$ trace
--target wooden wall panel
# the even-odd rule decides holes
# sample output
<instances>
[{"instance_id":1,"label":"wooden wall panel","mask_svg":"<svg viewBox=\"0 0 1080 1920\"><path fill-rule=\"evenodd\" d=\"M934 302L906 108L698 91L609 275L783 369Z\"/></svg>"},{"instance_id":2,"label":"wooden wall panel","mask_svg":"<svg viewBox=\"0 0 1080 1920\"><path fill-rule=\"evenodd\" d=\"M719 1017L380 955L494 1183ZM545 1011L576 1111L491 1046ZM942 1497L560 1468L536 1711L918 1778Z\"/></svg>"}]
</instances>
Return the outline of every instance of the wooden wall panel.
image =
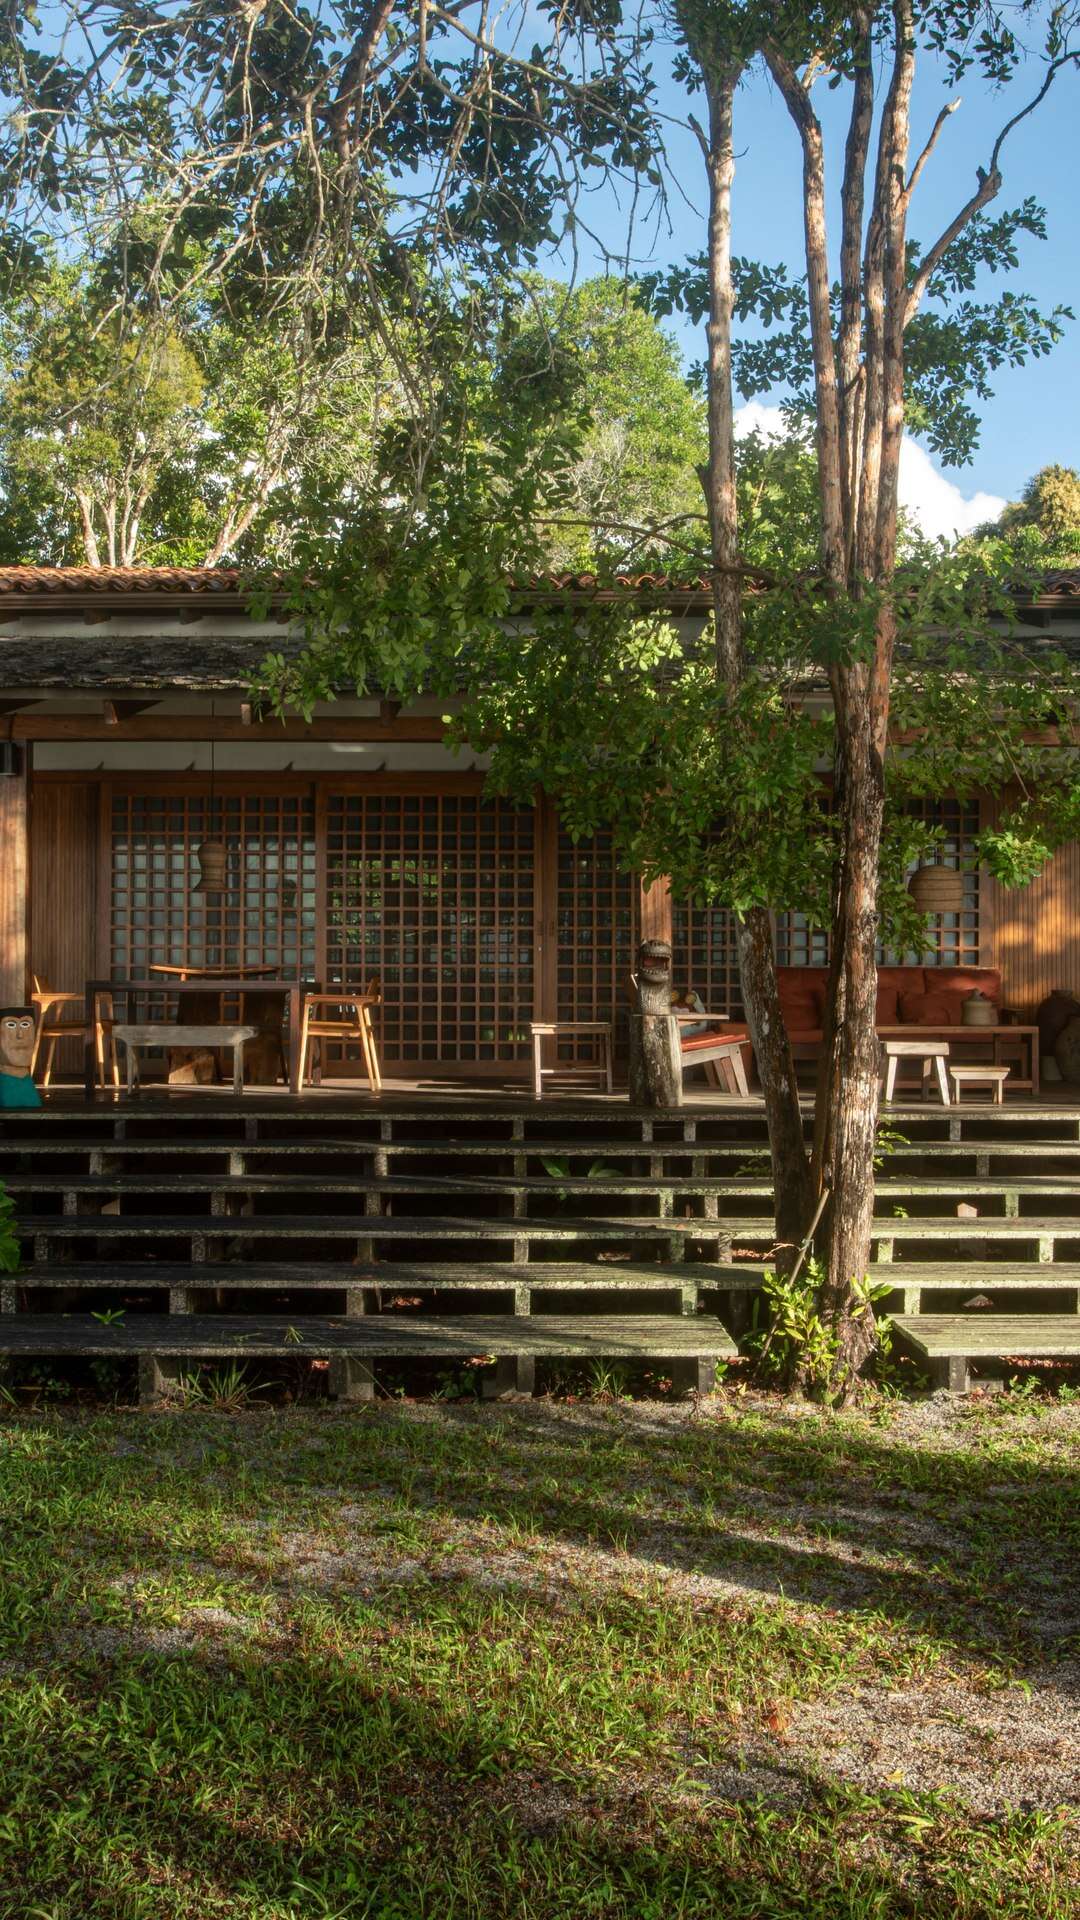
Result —
<instances>
[{"instance_id":1,"label":"wooden wall panel","mask_svg":"<svg viewBox=\"0 0 1080 1920\"><path fill-rule=\"evenodd\" d=\"M0 778L0 1004L23 1004L27 988L26 915L28 854L27 813L27 785L25 772Z\"/></svg>"},{"instance_id":2,"label":"wooden wall panel","mask_svg":"<svg viewBox=\"0 0 1080 1920\"><path fill-rule=\"evenodd\" d=\"M1002 968L1004 1001L1032 1018L1041 1000L1058 986L1080 994L1080 843L1072 842L1061 849L1037 880L1025 889L1006 890L984 875L983 884L990 901L992 929L988 962Z\"/></svg>"},{"instance_id":3,"label":"wooden wall panel","mask_svg":"<svg viewBox=\"0 0 1080 1920\"><path fill-rule=\"evenodd\" d=\"M99 841L99 784L95 781L53 781L39 777L32 783L30 815L30 866L29 969L61 990L81 990L87 978L108 972L97 952ZM81 1046L65 1041L57 1054L57 1070L65 1074L76 1071L81 1063Z\"/></svg>"}]
</instances>

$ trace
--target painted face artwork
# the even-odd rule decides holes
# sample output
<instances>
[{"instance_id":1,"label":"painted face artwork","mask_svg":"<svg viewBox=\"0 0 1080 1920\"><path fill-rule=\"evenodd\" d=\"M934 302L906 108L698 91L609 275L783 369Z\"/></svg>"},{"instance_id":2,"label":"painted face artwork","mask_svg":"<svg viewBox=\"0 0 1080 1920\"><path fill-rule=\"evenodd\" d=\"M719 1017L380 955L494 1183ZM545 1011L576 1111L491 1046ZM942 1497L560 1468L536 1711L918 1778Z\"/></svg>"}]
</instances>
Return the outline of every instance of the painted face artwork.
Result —
<instances>
[{"instance_id":1,"label":"painted face artwork","mask_svg":"<svg viewBox=\"0 0 1080 1920\"><path fill-rule=\"evenodd\" d=\"M41 1096L31 1076L36 1030L36 1017L33 1007L0 1008L0 1107L36 1106L41 1104Z\"/></svg>"}]
</instances>

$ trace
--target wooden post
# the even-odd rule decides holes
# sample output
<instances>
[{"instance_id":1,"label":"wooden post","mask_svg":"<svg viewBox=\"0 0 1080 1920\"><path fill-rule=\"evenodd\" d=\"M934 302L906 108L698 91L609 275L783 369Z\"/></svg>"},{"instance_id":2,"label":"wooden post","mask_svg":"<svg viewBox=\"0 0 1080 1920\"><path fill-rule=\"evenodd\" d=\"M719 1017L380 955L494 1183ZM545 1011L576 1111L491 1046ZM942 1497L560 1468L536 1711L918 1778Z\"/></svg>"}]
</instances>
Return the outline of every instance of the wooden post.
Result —
<instances>
[{"instance_id":1,"label":"wooden post","mask_svg":"<svg viewBox=\"0 0 1080 1920\"><path fill-rule=\"evenodd\" d=\"M26 1001L27 985L28 810L26 773L21 769L16 773L0 778L0 984L1 1004L23 1005Z\"/></svg>"},{"instance_id":2,"label":"wooden post","mask_svg":"<svg viewBox=\"0 0 1080 1920\"><path fill-rule=\"evenodd\" d=\"M681 1053L676 1022L671 1013L672 971L672 949L666 941L644 940L639 946L637 958L637 1005L630 1022L629 1096L631 1104L639 1106L678 1107L683 1102Z\"/></svg>"}]
</instances>

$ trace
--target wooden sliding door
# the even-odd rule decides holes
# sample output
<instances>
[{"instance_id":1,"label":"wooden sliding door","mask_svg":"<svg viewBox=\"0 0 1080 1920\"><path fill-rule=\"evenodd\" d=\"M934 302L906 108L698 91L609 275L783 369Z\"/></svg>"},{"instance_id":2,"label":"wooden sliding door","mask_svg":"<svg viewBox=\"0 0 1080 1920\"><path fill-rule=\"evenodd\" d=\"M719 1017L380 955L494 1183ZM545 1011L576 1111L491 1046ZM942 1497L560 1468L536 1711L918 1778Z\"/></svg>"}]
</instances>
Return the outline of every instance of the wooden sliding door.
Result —
<instances>
[{"instance_id":1,"label":"wooden sliding door","mask_svg":"<svg viewBox=\"0 0 1080 1920\"><path fill-rule=\"evenodd\" d=\"M210 801L205 792L176 783L156 788L147 783L114 785L104 795L107 971L116 976L144 977L152 964L235 967L268 963L286 977L313 977L316 957L316 859L314 799L310 787L279 792L227 786ZM225 841L227 889L219 895L198 894L198 846L206 839Z\"/></svg>"},{"instance_id":2,"label":"wooden sliding door","mask_svg":"<svg viewBox=\"0 0 1080 1920\"><path fill-rule=\"evenodd\" d=\"M462 788L398 788L367 782L349 791L327 791L325 802L325 975L327 982L361 984L376 973L382 980L381 1051L389 1071L435 1070L496 1074L524 1066L537 993L536 813Z\"/></svg>"}]
</instances>

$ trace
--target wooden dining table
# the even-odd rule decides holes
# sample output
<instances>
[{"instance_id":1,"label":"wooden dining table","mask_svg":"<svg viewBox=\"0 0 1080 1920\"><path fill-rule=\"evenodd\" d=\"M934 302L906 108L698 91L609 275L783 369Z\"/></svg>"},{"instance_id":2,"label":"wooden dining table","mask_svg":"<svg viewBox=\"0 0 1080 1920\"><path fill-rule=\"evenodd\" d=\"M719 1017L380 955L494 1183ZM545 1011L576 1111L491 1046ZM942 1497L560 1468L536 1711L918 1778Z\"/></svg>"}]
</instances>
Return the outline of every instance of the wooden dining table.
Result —
<instances>
[{"instance_id":1,"label":"wooden dining table","mask_svg":"<svg viewBox=\"0 0 1080 1920\"><path fill-rule=\"evenodd\" d=\"M246 996L271 993L285 996L288 1004L288 1039L286 1047L289 1091L294 1094L300 1092L300 1038L303 995L317 989L318 983L312 980L284 979L280 977L247 977L235 969L220 974L204 972L198 978L176 979L88 979L85 988L84 1089L86 1100L92 1100L95 1094L96 1072L93 1039L94 1018L99 995L110 994L115 998L152 995L162 997L206 996L209 989L217 1000L227 995ZM152 966L151 971L168 971Z\"/></svg>"}]
</instances>

